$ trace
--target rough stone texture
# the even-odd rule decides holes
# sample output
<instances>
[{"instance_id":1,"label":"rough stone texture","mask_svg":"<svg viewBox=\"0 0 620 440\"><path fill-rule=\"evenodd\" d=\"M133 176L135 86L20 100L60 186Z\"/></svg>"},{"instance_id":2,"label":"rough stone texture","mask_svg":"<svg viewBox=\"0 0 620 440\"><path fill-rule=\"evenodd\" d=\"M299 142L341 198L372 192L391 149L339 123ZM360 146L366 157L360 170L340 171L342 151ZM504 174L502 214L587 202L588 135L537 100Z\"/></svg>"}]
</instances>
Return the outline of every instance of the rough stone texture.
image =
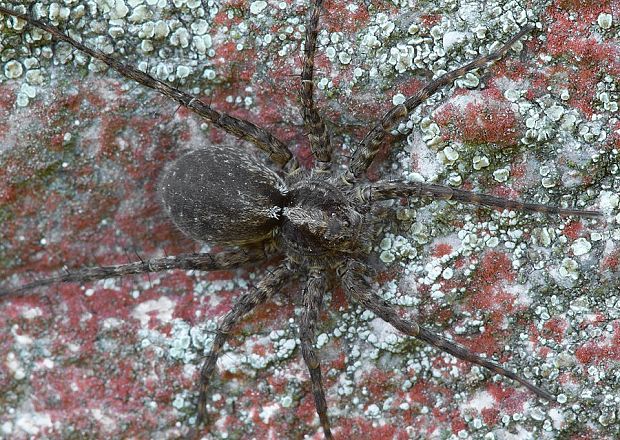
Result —
<instances>
[{"instance_id":1,"label":"rough stone texture","mask_svg":"<svg viewBox=\"0 0 620 440\"><path fill-rule=\"evenodd\" d=\"M498 195L603 209L607 222L506 214L438 202L416 202L391 225L376 253L389 264L377 273L377 289L423 323L478 351L502 361L559 396L560 404L541 403L520 387L417 343L397 338L387 326L347 305L340 290L331 293L319 336L329 411L337 438L572 438L617 438L620 406L620 336L618 168L619 131L618 112L610 102L618 102L620 2L559 1L530 3L529 20L542 24L520 54L514 53L481 74L484 88L451 88L414 116L413 131L392 144L394 167L374 165L369 177L413 175ZM28 44L2 20L0 55L0 279L3 287L72 268L192 251L201 248L175 231L156 202L155 184L163 166L188 148L235 141L162 98L101 69L62 45ZM193 386L203 344L208 343L217 318L228 309L233 299L266 270L260 265L247 271L204 274L169 273L84 285L59 285L17 298L0 298L0 436L15 438L181 438L195 416ZM305 166L312 166L303 133L296 95L305 2L218 2L200 23L201 1L172 1L164 10L145 1L86 1L86 20L72 4L69 19L58 19L88 43L112 48L129 62L173 72L179 87L201 94L217 108L259 123L289 144ZM522 10L516 2L451 2L400 2L326 2L317 61L318 102L338 130L359 139L370 122L391 106L393 96L413 94L429 73L408 64L411 52L447 48L447 55L421 59L421 67L457 66L497 39L508 39ZM320 438L306 370L296 349L294 317L297 284L246 322L222 359L212 401L214 416L211 438ZM62 17L64 4L55 3L43 12L49 17ZM268 35L272 40L265 48L254 43Z\"/></svg>"}]
</instances>

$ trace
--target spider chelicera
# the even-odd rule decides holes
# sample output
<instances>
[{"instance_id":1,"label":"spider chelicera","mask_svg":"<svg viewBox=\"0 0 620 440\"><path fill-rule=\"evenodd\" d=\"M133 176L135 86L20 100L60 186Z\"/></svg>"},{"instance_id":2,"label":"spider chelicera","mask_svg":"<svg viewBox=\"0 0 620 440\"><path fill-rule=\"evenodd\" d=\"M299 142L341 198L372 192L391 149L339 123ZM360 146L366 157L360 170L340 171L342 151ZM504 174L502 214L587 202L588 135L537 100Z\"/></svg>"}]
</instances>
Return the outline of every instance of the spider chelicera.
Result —
<instances>
[{"instance_id":1,"label":"spider chelicera","mask_svg":"<svg viewBox=\"0 0 620 440\"><path fill-rule=\"evenodd\" d=\"M333 280L339 280L349 301L369 310L404 334L415 337L459 358L481 366L518 382L543 399L554 400L552 395L518 375L422 327L412 320L402 316L398 309L374 292L369 280L368 258L378 234L376 210L386 200L413 197L427 197L460 201L505 209L597 218L599 213L522 202L425 183L381 180L370 184L363 177L390 131L433 93L469 71L482 67L504 56L512 45L532 30L526 26L496 51L473 61L432 81L402 103L394 106L373 126L357 147L345 168L336 168L330 131L314 101L314 62L322 0L314 0L310 5L306 24L300 90L303 120L316 166L309 170L300 168L286 145L264 129L248 121L219 112L203 101L99 51L90 48L40 20L0 7L0 12L19 18L103 62L125 77L162 93L221 129L253 144L265 153L274 169L257 161L240 148L213 145L186 154L168 166L160 179L158 188L164 210L179 229L195 240L223 247L222 252L186 254L114 266L85 268L4 291L1 295L17 295L38 287L60 282L86 283L94 280L175 269L204 271L230 269L280 256L282 261L255 286L239 297L230 311L221 319L213 342L205 358L197 385L199 425L207 420L207 398L210 382L223 347L235 325L258 306L264 303L294 278L302 278L301 301L303 308L298 324L302 355L310 374L315 405L325 437L332 438L321 374L321 365L315 345L315 332L324 294Z\"/></svg>"}]
</instances>

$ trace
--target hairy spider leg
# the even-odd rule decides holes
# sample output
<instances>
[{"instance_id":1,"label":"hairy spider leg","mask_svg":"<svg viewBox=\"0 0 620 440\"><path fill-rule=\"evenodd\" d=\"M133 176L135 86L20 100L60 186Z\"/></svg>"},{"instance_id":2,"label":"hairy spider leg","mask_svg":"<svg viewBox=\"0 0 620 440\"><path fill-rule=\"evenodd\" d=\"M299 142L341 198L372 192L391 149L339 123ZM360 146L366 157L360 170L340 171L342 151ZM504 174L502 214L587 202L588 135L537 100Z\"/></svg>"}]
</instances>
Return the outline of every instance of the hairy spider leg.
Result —
<instances>
[{"instance_id":1,"label":"hairy spider leg","mask_svg":"<svg viewBox=\"0 0 620 440\"><path fill-rule=\"evenodd\" d=\"M303 68L301 78L301 94L302 114L307 135L310 142L311 152L316 160L315 169L322 170L328 170L331 165L332 148L329 131L322 117L315 106L313 97L314 87L313 79L314 69L314 61L318 32L318 24L323 0L314 0L310 5L306 25L305 40L303 56Z\"/></svg>"},{"instance_id":2,"label":"hairy spider leg","mask_svg":"<svg viewBox=\"0 0 620 440\"><path fill-rule=\"evenodd\" d=\"M369 167L379 150L381 144L391 129L400 121L407 116L419 105L427 99L440 88L446 86L459 77L470 71L480 68L503 57L508 51L512 45L532 30L533 26L526 26L499 49L487 55L478 57L465 65L442 75L422 88L403 103L394 106L373 126L360 143L354 152L348 168L344 173L342 177L346 182L351 183L358 179Z\"/></svg>"},{"instance_id":3,"label":"hairy spider leg","mask_svg":"<svg viewBox=\"0 0 620 440\"><path fill-rule=\"evenodd\" d=\"M303 291L302 298L302 311L299 326L299 332L301 344L301 350L304 361L308 368L310 375L315 406L326 439L329 440L333 438L331 432L329 419L327 415L327 405L322 380L320 361L317 351L314 347L315 341L316 324L319 318L319 314L322 307L322 301L327 285L326 278L324 272L315 272L310 274L306 287Z\"/></svg>"},{"instance_id":4,"label":"hairy spider leg","mask_svg":"<svg viewBox=\"0 0 620 440\"><path fill-rule=\"evenodd\" d=\"M433 346L458 358L483 367L496 374L515 380L527 388L539 397L551 401L555 400L554 396L511 371L474 353L468 349L420 327L415 321L401 318L396 308L378 295L372 292L372 288L364 277L366 266L361 262L354 260L350 260L343 275L343 284L347 297L364 308L371 311L377 316L401 332L426 342Z\"/></svg>"},{"instance_id":5,"label":"hairy spider leg","mask_svg":"<svg viewBox=\"0 0 620 440\"><path fill-rule=\"evenodd\" d=\"M261 261L265 259L266 255L263 249L259 247L228 250L213 254L203 253L184 254L160 258L156 258L130 263L110 266L90 267L80 269L50 278L35 281L15 289L0 289L0 296L23 294L32 289L57 283L74 282L83 283L112 278L118 278L130 275L153 273L176 269L209 271L233 269L244 265L249 262Z\"/></svg>"},{"instance_id":6,"label":"hairy spider leg","mask_svg":"<svg viewBox=\"0 0 620 440\"><path fill-rule=\"evenodd\" d=\"M196 97L180 90L133 67L124 64L113 57L91 48L81 43L64 33L58 28L25 14L19 13L0 6L0 13L15 17L25 21L29 24L51 34L54 39L66 42L75 48L104 63L124 77L135 81L164 95L202 117L214 125L243 140L251 142L266 153L272 161L282 167L288 162L292 155L286 145L264 129L246 120L234 117L226 113L217 111Z\"/></svg>"},{"instance_id":7,"label":"hairy spider leg","mask_svg":"<svg viewBox=\"0 0 620 440\"><path fill-rule=\"evenodd\" d=\"M451 200L503 209L509 209L519 211L532 212L589 218L599 218L603 216L602 212L557 207L548 205L517 201L500 197L457 189L442 185L417 182L392 181L388 182L379 182L363 187L358 194L358 198L363 202L379 201L404 197L431 197L437 199Z\"/></svg>"},{"instance_id":8,"label":"hairy spider leg","mask_svg":"<svg viewBox=\"0 0 620 440\"><path fill-rule=\"evenodd\" d=\"M263 279L253 288L240 296L231 309L224 317L218 326L215 337L210 350L206 356L202 366L198 386L199 390L198 405L198 415L197 426L200 426L207 421L207 410L206 406L207 400L209 382L215 370L217 362L223 346L227 340L234 326L257 306L265 302L281 289L285 283L290 278L291 274L286 262L283 262L272 271L267 273Z\"/></svg>"}]
</instances>

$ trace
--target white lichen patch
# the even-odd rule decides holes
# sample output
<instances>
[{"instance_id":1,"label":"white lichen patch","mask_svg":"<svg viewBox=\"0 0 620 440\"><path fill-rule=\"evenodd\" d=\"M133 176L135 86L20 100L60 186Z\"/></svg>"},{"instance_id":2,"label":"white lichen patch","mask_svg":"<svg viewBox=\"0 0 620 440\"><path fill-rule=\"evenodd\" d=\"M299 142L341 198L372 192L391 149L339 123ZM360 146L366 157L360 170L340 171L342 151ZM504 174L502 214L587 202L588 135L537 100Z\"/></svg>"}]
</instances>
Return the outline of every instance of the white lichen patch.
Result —
<instances>
[{"instance_id":1,"label":"white lichen patch","mask_svg":"<svg viewBox=\"0 0 620 440\"><path fill-rule=\"evenodd\" d=\"M29 306L27 307L22 307L19 309L20 313L20 316L24 318L25 319L30 320L34 319L43 315L43 310L39 307L33 307Z\"/></svg>"},{"instance_id":2,"label":"white lichen patch","mask_svg":"<svg viewBox=\"0 0 620 440\"><path fill-rule=\"evenodd\" d=\"M132 317L140 322L141 327L146 327L153 316L162 322L169 322L172 318L172 314L177 303L165 296L159 297L161 298L146 301L136 306L131 314Z\"/></svg>"},{"instance_id":3,"label":"white lichen patch","mask_svg":"<svg viewBox=\"0 0 620 440\"><path fill-rule=\"evenodd\" d=\"M52 428L53 425L51 416L48 414L36 412L30 412L18 417L15 423L16 432L23 432L27 434L34 435L40 434L42 430L46 430Z\"/></svg>"},{"instance_id":4,"label":"white lichen patch","mask_svg":"<svg viewBox=\"0 0 620 440\"><path fill-rule=\"evenodd\" d=\"M22 76L24 70L22 64L18 61L13 60L8 62L4 65L4 75L10 79L14 79L18 78Z\"/></svg>"},{"instance_id":5,"label":"white lichen patch","mask_svg":"<svg viewBox=\"0 0 620 440\"><path fill-rule=\"evenodd\" d=\"M578 238L571 246L572 253L576 256L581 256L586 254L589 253L592 247L591 243L588 240L584 238Z\"/></svg>"},{"instance_id":6,"label":"white lichen patch","mask_svg":"<svg viewBox=\"0 0 620 440\"><path fill-rule=\"evenodd\" d=\"M258 1L253 1L250 5L250 13L255 14L260 14L267 6L267 2L262 0L256 0Z\"/></svg>"},{"instance_id":7,"label":"white lichen patch","mask_svg":"<svg viewBox=\"0 0 620 440\"><path fill-rule=\"evenodd\" d=\"M259 416L261 419L263 423L267 424L270 422L271 418L275 416L280 410L281 412L281 406L277 404L275 404L271 405L263 406L260 411Z\"/></svg>"},{"instance_id":8,"label":"white lichen patch","mask_svg":"<svg viewBox=\"0 0 620 440\"><path fill-rule=\"evenodd\" d=\"M574 259L570 258L564 258L561 263L559 268L559 272L562 277L569 278L575 280L579 279L579 265Z\"/></svg>"},{"instance_id":9,"label":"white lichen patch","mask_svg":"<svg viewBox=\"0 0 620 440\"><path fill-rule=\"evenodd\" d=\"M447 146L441 151L443 152L438 153L438 159L440 160L444 159L447 162L454 162L459 159L460 156L458 152L451 146ZM440 155L443 154L443 156Z\"/></svg>"},{"instance_id":10,"label":"white lichen patch","mask_svg":"<svg viewBox=\"0 0 620 440\"><path fill-rule=\"evenodd\" d=\"M402 236L396 236L389 234L379 243L380 259L387 264L392 263L397 258L413 258L418 254L414 244Z\"/></svg>"},{"instance_id":11,"label":"white lichen patch","mask_svg":"<svg viewBox=\"0 0 620 440\"><path fill-rule=\"evenodd\" d=\"M26 376L26 372L21 363L18 357L12 352L6 353L4 364L11 373L15 379L20 380L24 379Z\"/></svg>"},{"instance_id":12,"label":"white lichen patch","mask_svg":"<svg viewBox=\"0 0 620 440\"><path fill-rule=\"evenodd\" d=\"M274 347L276 350L276 357L282 360L290 358L297 346L298 342L296 338L283 338L279 337L274 338Z\"/></svg>"},{"instance_id":13,"label":"white lichen patch","mask_svg":"<svg viewBox=\"0 0 620 440\"><path fill-rule=\"evenodd\" d=\"M506 168L499 168L493 172L493 176L496 181L502 183L500 182L505 182L509 179L510 171Z\"/></svg>"},{"instance_id":14,"label":"white lichen patch","mask_svg":"<svg viewBox=\"0 0 620 440\"><path fill-rule=\"evenodd\" d=\"M620 206L620 196L617 192L605 191L601 191L600 196L600 203L599 201L600 210L607 215L611 215L613 211L617 210L618 206Z\"/></svg>"},{"instance_id":15,"label":"white lichen patch","mask_svg":"<svg viewBox=\"0 0 620 440\"><path fill-rule=\"evenodd\" d=\"M487 156L475 155L472 160L472 165L475 171L476 170L480 170L489 166L490 164L489 158Z\"/></svg>"},{"instance_id":16,"label":"white lichen patch","mask_svg":"<svg viewBox=\"0 0 620 440\"><path fill-rule=\"evenodd\" d=\"M406 99L406 98L403 94L399 93L395 95L394 95L392 99L392 104L395 105L399 105L404 103Z\"/></svg>"},{"instance_id":17,"label":"white lichen patch","mask_svg":"<svg viewBox=\"0 0 620 440\"><path fill-rule=\"evenodd\" d=\"M597 18L597 23L601 29L606 30L610 29L612 27L613 19L612 14L606 13L600 13L598 17Z\"/></svg>"},{"instance_id":18,"label":"white lichen patch","mask_svg":"<svg viewBox=\"0 0 620 440\"><path fill-rule=\"evenodd\" d=\"M476 88L479 86L480 82L479 78L474 74L470 72L466 73L463 77L456 80L455 83L458 87L472 89Z\"/></svg>"}]
</instances>

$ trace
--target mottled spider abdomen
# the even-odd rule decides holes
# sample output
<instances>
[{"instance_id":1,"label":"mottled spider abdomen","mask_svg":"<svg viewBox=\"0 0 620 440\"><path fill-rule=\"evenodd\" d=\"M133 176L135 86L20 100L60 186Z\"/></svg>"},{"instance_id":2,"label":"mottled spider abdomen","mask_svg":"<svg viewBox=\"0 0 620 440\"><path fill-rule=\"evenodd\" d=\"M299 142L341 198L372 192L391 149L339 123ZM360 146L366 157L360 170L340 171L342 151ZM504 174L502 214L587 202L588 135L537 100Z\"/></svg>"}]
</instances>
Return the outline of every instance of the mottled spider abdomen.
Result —
<instances>
[{"instance_id":1,"label":"mottled spider abdomen","mask_svg":"<svg viewBox=\"0 0 620 440\"><path fill-rule=\"evenodd\" d=\"M177 227L186 234L194 239L215 244L230 245L238 245L262 241L270 236L274 227L278 225L286 187L282 179L272 171L238 148L219 146L212 146L205 149L193 151L179 158L167 168L160 180L158 189L164 208Z\"/></svg>"}]
</instances>

